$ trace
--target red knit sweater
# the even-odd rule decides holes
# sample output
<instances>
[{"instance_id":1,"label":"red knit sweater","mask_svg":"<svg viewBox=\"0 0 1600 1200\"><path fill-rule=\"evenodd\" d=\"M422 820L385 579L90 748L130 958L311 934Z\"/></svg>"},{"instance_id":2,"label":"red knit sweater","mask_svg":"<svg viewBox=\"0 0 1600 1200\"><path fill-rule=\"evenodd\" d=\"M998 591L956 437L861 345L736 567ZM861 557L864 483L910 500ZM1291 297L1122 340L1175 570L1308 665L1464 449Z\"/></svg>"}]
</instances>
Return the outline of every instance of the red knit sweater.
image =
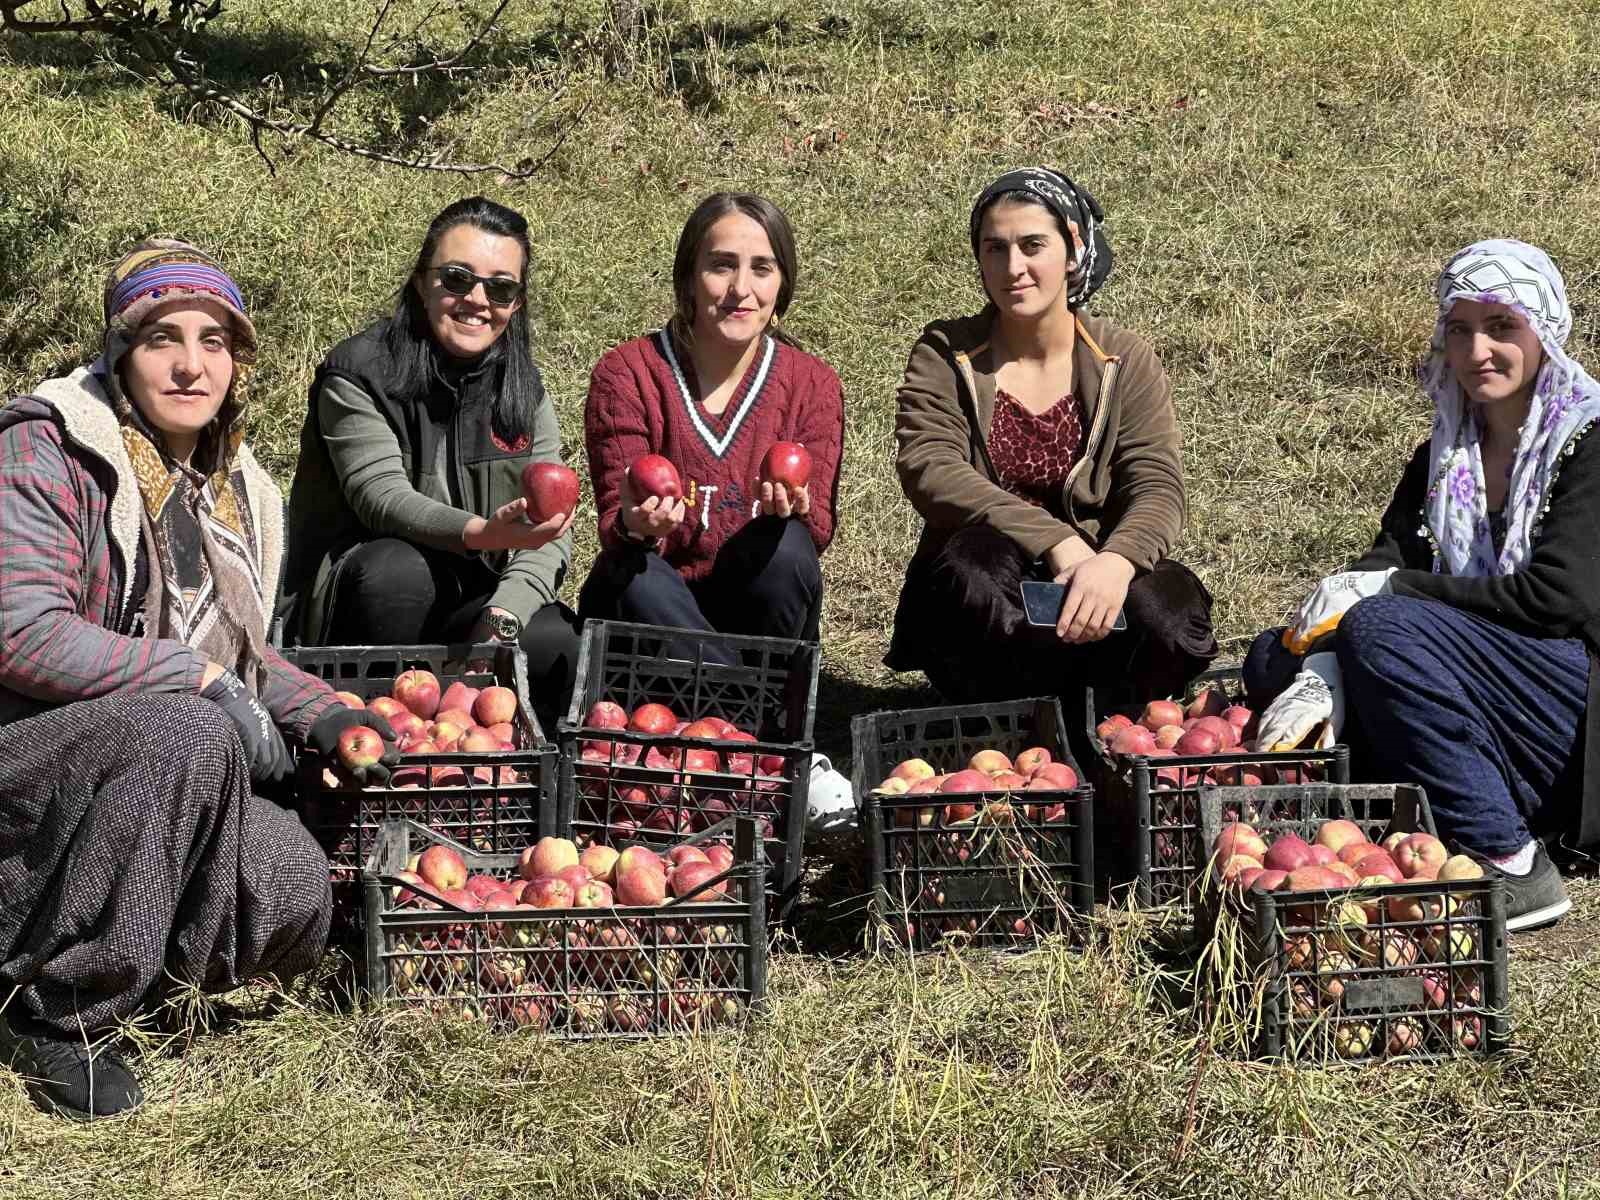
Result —
<instances>
[{"instance_id":1,"label":"red knit sweater","mask_svg":"<svg viewBox=\"0 0 1600 1200\"><path fill-rule=\"evenodd\" d=\"M662 555L688 579L707 575L723 542L760 512L759 466L768 448L777 441L799 441L810 453L813 462L806 522L820 555L830 544L835 526L835 490L843 444L843 403L840 382L831 368L818 359L767 337L723 413L712 416L701 404L691 361L660 332L626 342L608 351L593 368L585 411L585 435L602 545L616 545L621 479L628 465L647 452L661 454L674 464L693 503L683 524L661 545Z\"/></svg>"}]
</instances>

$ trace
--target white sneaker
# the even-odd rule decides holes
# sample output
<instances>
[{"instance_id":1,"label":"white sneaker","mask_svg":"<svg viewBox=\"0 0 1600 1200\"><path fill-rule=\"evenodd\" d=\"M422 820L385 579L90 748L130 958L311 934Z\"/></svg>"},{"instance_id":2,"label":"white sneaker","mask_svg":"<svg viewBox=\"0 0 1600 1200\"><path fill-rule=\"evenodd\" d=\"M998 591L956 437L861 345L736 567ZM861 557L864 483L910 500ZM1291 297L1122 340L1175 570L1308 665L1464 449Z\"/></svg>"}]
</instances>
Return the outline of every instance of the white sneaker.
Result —
<instances>
[{"instance_id":1,"label":"white sneaker","mask_svg":"<svg viewBox=\"0 0 1600 1200\"><path fill-rule=\"evenodd\" d=\"M810 832L819 833L856 827L858 819L856 802L850 781L832 768L830 760L821 754L812 756L808 797L807 827Z\"/></svg>"}]
</instances>

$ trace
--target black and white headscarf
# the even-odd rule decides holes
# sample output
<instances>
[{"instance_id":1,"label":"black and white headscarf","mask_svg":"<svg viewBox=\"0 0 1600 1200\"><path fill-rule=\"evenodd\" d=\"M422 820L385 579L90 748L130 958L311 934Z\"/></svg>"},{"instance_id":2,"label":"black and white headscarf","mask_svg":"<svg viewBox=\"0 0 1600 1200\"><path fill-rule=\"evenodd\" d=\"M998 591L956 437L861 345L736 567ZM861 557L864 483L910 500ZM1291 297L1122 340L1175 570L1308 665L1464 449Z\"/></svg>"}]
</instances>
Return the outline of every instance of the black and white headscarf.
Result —
<instances>
[{"instance_id":1,"label":"black and white headscarf","mask_svg":"<svg viewBox=\"0 0 1600 1200\"><path fill-rule=\"evenodd\" d=\"M988 185L975 202L970 216L970 235L973 252L977 257L982 219L987 209L1008 193L1021 192L1036 198L1054 214L1067 232L1072 259L1066 286L1066 302L1070 309L1080 308L1104 283L1112 272L1112 252L1102 230L1105 215L1092 195L1062 174L1044 167L1026 167L1007 172Z\"/></svg>"}]
</instances>

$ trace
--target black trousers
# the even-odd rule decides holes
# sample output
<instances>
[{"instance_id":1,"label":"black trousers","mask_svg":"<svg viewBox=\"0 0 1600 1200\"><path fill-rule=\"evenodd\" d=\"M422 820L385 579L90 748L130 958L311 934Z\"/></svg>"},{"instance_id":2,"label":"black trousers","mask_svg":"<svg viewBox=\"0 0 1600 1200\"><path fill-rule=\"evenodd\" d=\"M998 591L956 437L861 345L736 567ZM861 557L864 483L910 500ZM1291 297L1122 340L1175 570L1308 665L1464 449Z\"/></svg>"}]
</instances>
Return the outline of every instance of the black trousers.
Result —
<instances>
[{"instance_id":1,"label":"black trousers","mask_svg":"<svg viewBox=\"0 0 1600 1200\"><path fill-rule=\"evenodd\" d=\"M498 578L481 560L423 547L398 538L380 538L354 547L340 563L330 604L326 643L333 645L392 645L460 642L466 638L497 586ZM551 737L569 702L575 678L581 628L579 618L564 605L553 601L532 614L519 640L527 659L531 699L542 728Z\"/></svg>"},{"instance_id":2,"label":"black trousers","mask_svg":"<svg viewBox=\"0 0 1600 1200\"><path fill-rule=\"evenodd\" d=\"M1212 596L1191 570L1172 560L1162 560L1131 582L1124 608L1129 628L1096 642L1078 645L1063 643L1052 628L1028 625L1021 603L1020 581L1038 576L1038 567L1012 539L984 525L959 530L932 558L913 563L902 590L887 665L896 670L921 670L941 693L956 704L1050 695L1081 703L1083 686L1106 690L1128 702L1181 694L1187 683L1204 670L1219 652L1211 625Z\"/></svg>"},{"instance_id":3,"label":"black trousers","mask_svg":"<svg viewBox=\"0 0 1600 1200\"><path fill-rule=\"evenodd\" d=\"M613 619L676 628L816 641L819 634L823 586L819 558L812 538L801 520L765 517L753 520L722 545L709 575L690 582L653 550L631 547L612 548L601 553L580 593L579 609L585 618Z\"/></svg>"}]
</instances>

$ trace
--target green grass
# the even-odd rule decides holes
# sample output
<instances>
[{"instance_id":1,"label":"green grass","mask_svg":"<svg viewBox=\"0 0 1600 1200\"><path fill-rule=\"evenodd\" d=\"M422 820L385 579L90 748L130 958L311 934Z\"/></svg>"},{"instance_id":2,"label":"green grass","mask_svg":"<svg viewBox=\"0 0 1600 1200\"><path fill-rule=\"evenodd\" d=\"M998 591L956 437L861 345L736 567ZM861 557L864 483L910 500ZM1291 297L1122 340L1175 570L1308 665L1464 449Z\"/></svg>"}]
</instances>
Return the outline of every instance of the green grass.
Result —
<instances>
[{"instance_id":1,"label":"green grass","mask_svg":"<svg viewBox=\"0 0 1600 1200\"><path fill-rule=\"evenodd\" d=\"M849 421L840 536L827 557L823 747L846 758L849 711L905 699L919 679L890 676L878 665L917 523L892 473L893 391L923 323L980 305L964 227L970 196L1003 166L1046 160L1090 186L1107 209L1118 270L1097 308L1152 338L1171 375L1183 425L1191 514L1179 555L1208 581L1228 648L1282 616L1315 579L1362 548L1428 413L1410 375L1431 323L1429 285L1448 254L1478 236L1517 235L1549 248L1574 292L1577 357L1595 364L1600 34L1587 4L1566 0L1530 10L1478 0L957 1L660 3L631 81L607 81L597 55L600 2L514 4L491 73L462 89L359 90L350 111L355 129L402 129L422 145L508 161L543 152L561 119L582 118L544 172L525 184L408 173L305 148L268 174L238 127L140 81L107 45L0 43L0 388L14 391L95 354L104 267L135 236L173 230L219 251L251 297L264 347L254 389L254 442L283 483L291 477L307 383L323 351L389 303L428 218L453 197L478 189L523 209L536 227L537 346L576 461L587 370L606 347L661 322L673 239L697 196L720 186L760 190L784 204L798 228L803 268L791 323L844 379ZM739 1037L632 1047L554 1047L339 1014L311 1001L146 1061L155 1101L135 1122L86 1131L43 1119L0 1077L0 1190L20 1196L275 1196L307 1189L363 1196L562 1195L1577 1196L1600 1189L1595 953L1580 938L1515 942L1516 1050L1493 1067L1292 1073L1210 1058L1189 1111L1199 1031L1139 945L1124 934L1085 956L1051 950L1006 962L776 958L772 1018ZM341 61L373 5L256 0L233 8L208 31L230 83L266 103L268 69L291 97L305 84L294 60ZM1593 930L1600 894L1581 884L1575 930ZM845 895L860 877L849 859L831 872ZM580 529L579 572L594 552L589 522Z\"/></svg>"}]
</instances>

